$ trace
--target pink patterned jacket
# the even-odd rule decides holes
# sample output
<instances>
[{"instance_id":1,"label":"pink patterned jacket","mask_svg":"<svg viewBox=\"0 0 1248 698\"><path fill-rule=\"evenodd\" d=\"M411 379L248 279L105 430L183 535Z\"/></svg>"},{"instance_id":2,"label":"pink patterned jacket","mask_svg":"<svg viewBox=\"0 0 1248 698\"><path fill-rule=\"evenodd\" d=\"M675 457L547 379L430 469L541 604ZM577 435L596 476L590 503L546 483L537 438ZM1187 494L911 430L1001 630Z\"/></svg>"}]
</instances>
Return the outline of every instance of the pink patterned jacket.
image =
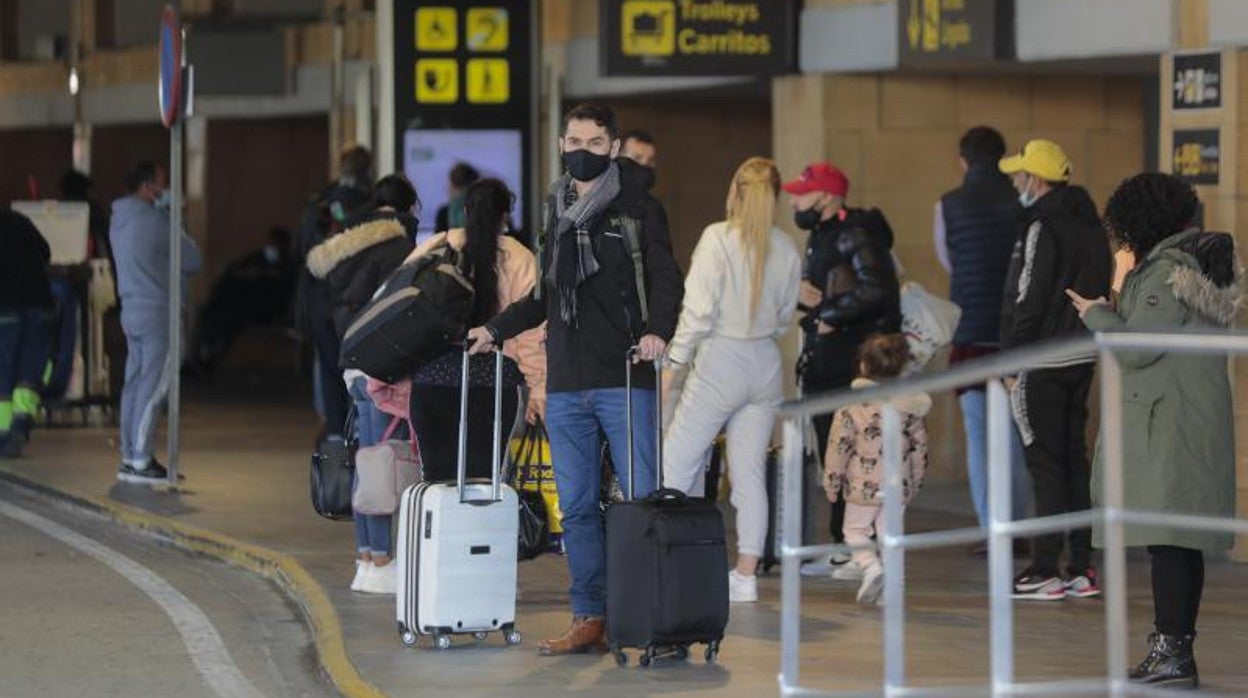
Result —
<instances>
[{"instance_id":1,"label":"pink patterned jacket","mask_svg":"<svg viewBox=\"0 0 1248 698\"><path fill-rule=\"evenodd\" d=\"M883 416L881 403L864 403L840 409L834 417L825 458L824 487L830 501L835 502L842 495L848 503L868 506L883 505L884 464L883 455ZM923 392L894 399L893 403L901 410L903 424L903 489L905 502L909 503L921 487L927 466L929 440L924 420L932 405L931 397ZM872 387L877 384L867 379L856 379L852 387L857 390Z\"/></svg>"}]
</instances>

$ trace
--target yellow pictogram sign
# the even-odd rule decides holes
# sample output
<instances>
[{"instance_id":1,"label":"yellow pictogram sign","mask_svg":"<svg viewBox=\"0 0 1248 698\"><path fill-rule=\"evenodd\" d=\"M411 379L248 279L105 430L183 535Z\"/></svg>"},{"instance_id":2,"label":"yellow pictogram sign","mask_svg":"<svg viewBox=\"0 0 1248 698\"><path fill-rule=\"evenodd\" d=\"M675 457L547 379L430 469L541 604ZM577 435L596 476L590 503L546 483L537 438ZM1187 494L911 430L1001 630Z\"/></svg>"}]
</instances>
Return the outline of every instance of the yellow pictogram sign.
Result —
<instances>
[{"instance_id":1,"label":"yellow pictogram sign","mask_svg":"<svg viewBox=\"0 0 1248 698\"><path fill-rule=\"evenodd\" d=\"M676 38L676 8L673 0L625 0L621 6L621 41L622 51L625 55L638 56L669 56L675 54Z\"/></svg>"},{"instance_id":2,"label":"yellow pictogram sign","mask_svg":"<svg viewBox=\"0 0 1248 698\"><path fill-rule=\"evenodd\" d=\"M435 104L446 104L455 103L459 96L458 64L453 58L417 59L415 72L416 88L416 101L420 103Z\"/></svg>"},{"instance_id":3,"label":"yellow pictogram sign","mask_svg":"<svg viewBox=\"0 0 1248 698\"><path fill-rule=\"evenodd\" d=\"M466 43L469 50L477 52L499 52L507 50L509 42L508 35L508 13L505 8L489 7L477 7L468 10L466 18Z\"/></svg>"},{"instance_id":4,"label":"yellow pictogram sign","mask_svg":"<svg viewBox=\"0 0 1248 698\"><path fill-rule=\"evenodd\" d=\"M510 92L509 62L504 59L492 58L488 59L470 59L467 64L467 102L483 104L499 104L509 102Z\"/></svg>"},{"instance_id":5,"label":"yellow pictogram sign","mask_svg":"<svg viewBox=\"0 0 1248 698\"><path fill-rule=\"evenodd\" d=\"M452 7L421 7L416 10L415 17L415 42L417 50L439 52L454 51L458 46L457 19L456 10Z\"/></svg>"}]
</instances>

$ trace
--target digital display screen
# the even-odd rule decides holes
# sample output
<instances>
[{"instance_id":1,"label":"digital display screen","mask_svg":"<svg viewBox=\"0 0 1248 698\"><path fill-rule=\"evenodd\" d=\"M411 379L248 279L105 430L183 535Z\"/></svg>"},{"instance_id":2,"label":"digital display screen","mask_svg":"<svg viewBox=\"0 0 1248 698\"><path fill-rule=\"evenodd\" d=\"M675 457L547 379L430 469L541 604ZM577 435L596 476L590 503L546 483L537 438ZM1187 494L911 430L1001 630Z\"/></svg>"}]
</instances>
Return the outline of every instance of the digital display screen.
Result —
<instances>
[{"instance_id":1,"label":"digital display screen","mask_svg":"<svg viewBox=\"0 0 1248 698\"><path fill-rule=\"evenodd\" d=\"M438 231L434 230L437 210L448 202L450 197L449 173L455 165L462 162L473 166L483 178L494 178L502 180L516 196L516 206L511 215L515 226L524 225L523 154L523 131L506 129L490 130L434 129L415 129L405 131L403 150L403 168L406 175L414 184L422 203L419 232L424 236Z\"/></svg>"}]
</instances>

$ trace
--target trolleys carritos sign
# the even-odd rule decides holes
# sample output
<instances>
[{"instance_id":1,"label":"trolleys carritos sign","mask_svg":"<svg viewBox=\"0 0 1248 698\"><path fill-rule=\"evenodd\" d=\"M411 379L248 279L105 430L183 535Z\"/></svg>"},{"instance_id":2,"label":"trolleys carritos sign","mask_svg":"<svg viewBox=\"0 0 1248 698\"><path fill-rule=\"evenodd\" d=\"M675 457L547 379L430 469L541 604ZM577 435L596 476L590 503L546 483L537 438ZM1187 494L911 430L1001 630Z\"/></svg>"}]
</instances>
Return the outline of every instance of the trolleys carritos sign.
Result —
<instances>
[{"instance_id":1,"label":"trolleys carritos sign","mask_svg":"<svg viewBox=\"0 0 1248 698\"><path fill-rule=\"evenodd\" d=\"M602 71L604 75L686 75L774 75L793 71L795 67L797 0L600 0Z\"/></svg>"}]
</instances>

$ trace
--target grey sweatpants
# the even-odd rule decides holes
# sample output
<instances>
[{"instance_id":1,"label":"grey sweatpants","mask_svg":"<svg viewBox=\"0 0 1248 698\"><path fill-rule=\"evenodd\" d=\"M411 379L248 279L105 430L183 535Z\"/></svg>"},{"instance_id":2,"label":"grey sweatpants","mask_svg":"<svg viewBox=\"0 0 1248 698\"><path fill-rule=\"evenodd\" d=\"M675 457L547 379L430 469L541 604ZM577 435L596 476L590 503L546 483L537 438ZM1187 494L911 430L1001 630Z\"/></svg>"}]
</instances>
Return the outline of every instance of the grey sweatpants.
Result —
<instances>
[{"instance_id":1,"label":"grey sweatpants","mask_svg":"<svg viewBox=\"0 0 1248 698\"><path fill-rule=\"evenodd\" d=\"M168 356L169 350L168 313L157 307L152 309L125 310L122 314L122 325L127 341L127 356L124 387L121 395L120 412L121 454L125 462L141 467L151 460L154 448L153 438L169 386Z\"/></svg>"},{"instance_id":2,"label":"grey sweatpants","mask_svg":"<svg viewBox=\"0 0 1248 698\"><path fill-rule=\"evenodd\" d=\"M765 483L765 460L782 394L780 350L773 339L745 340L712 337L700 345L664 440L665 485L699 497L703 493L695 488L706 451L720 431L726 427L727 444L726 462L732 489L731 502L736 510L738 551L742 555L762 556L766 534L768 510Z\"/></svg>"}]
</instances>

